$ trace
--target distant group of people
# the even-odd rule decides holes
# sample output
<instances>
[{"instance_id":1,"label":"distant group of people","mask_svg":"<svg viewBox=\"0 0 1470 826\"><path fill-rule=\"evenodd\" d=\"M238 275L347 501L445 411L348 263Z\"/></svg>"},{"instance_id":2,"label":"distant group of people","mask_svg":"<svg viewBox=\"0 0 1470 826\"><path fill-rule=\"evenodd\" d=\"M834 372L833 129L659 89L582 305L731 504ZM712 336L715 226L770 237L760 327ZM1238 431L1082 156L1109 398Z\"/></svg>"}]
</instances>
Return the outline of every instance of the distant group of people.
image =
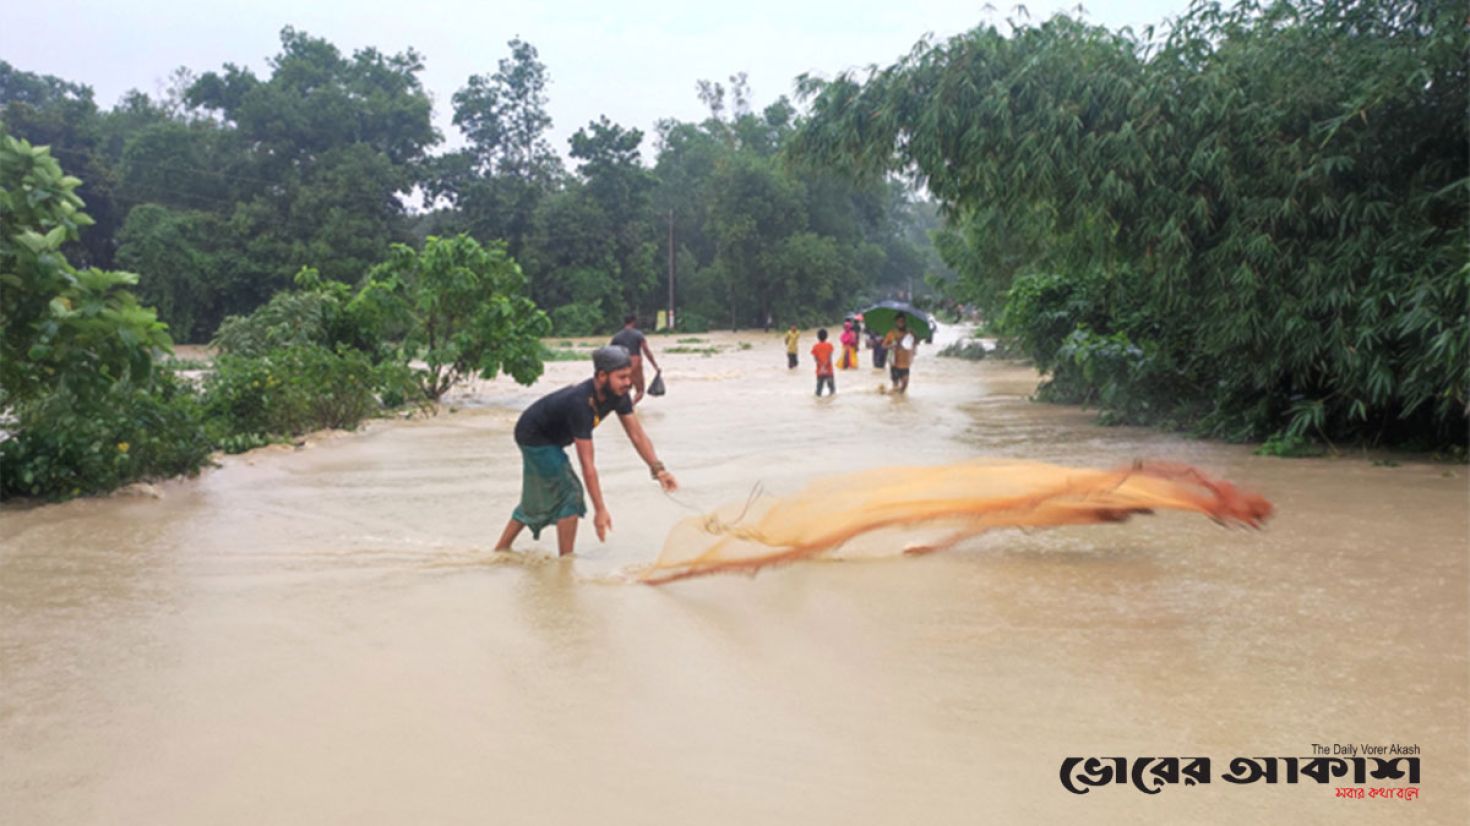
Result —
<instances>
[{"instance_id":1,"label":"distant group of people","mask_svg":"<svg viewBox=\"0 0 1470 826\"><path fill-rule=\"evenodd\" d=\"M908 330L907 316L901 312L895 317L894 326L881 336L870 329L867 334L867 346L872 352L874 370L888 366L893 392L905 393L908 388L910 368L917 346L917 338ZM863 340L862 317L845 320L839 342L841 350L834 368L834 354L838 352L831 342L827 328L817 330L817 342L810 351L816 366L816 395L820 398L825 390L835 396L835 369L853 369L859 366L858 344ZM785 335L788 369L795 369L798 365L800 332L793 323ZM892 365L888 365L890 353Z\"/></svg>"}]
</instances>

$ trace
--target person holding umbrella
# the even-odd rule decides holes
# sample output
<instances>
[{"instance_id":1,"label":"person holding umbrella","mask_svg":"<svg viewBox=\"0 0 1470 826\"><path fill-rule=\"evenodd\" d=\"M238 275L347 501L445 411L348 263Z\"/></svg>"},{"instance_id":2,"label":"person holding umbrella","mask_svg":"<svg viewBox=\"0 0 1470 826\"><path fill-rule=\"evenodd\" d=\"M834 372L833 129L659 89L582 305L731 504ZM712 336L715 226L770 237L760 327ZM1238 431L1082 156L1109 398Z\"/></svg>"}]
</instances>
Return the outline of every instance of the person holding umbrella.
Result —
<instances>
[{"instance_id":1,"label":"person holding umbrella","mask_svg":"<svg viewBox=\"0 0 1470 826\"><path fill-rule=\"evenodd\" d=\"M934 325L932 318L922 311L904 302L887 300L863 311L869 330L884 334L880 345L887 353L891 381L895 392L904 393L907 389L910 369L918 342L927 339L932 340Z\"/></svg>"},{"instance_id":2,"label":"person holding umbrella","mask_svg":"<svg viewBox=\"0 0 1470 826\"><path fill-rule=\"evenodd\" d=\"M890 376L894 392L905 393L908 388L910 369L917 345L917 340L914 335L908 328L906 314L901 312L894 317L894 325L884 337L883 345L891 354Z\"/></svg>"}]
</instances>

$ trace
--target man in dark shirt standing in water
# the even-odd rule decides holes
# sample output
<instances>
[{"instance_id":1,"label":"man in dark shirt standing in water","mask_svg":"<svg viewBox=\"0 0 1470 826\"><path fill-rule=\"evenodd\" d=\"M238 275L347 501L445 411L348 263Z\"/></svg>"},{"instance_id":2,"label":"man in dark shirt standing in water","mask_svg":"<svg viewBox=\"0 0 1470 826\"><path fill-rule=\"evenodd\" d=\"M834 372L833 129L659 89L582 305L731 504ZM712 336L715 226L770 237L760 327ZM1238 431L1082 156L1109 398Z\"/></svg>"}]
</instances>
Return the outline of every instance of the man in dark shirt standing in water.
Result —
<instances>
[{"instance_id":1,"label":"man in dark shirt standing in water","mask_svg":"<svg viewBox=\"0 0 1470 826\"><path fill-rule=\"evenodd\" d=\"M645 378L642 366L643 357L646 355L651 366L657 371L659 368L645 336L637 327L637 316L633 314L625 315L624 328L612 337L610 344L623 347L629 354L631 358L633 387L637 393L631 401L635 405L640 402L645 394Z\"/></svg>"},{"instance_id":2,"label":"man in dark shirt standing in water","mask_svg":"<svg viewBox=\"0 0 1470 826\"><path fill-rule=\"evenodd\" d=\"M627 393L632 383L631 358L621 346L610 345L593 352L594 376L586 381L557 390L536 401L519 416L514 435L523 459L522 495L494 550L506 551L523 527L530 527L535 538L547 525L556 524L559 552L563 557L573 552L578 521L587 512L582 487L563 448L574 443L588 492L595 508L594 524L600 541L604 541L613 522L604 502L594 459L592 432L607 414L614 411L640 457L647 463L654 479L667 491L677 490L676 480L658 460L652 444L636 416Z\"/></svg>"}]
</instances>

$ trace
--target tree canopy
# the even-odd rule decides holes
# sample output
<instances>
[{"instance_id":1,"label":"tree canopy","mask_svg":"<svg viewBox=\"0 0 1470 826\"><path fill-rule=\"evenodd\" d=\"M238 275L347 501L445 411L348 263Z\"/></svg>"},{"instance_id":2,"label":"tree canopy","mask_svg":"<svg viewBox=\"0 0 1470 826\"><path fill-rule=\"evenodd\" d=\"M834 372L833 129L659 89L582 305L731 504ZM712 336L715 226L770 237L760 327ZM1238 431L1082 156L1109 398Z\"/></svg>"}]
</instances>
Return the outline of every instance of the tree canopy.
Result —
<instances>
[{"instance_id":1,"label":"tree canopy","mask_svg":"<svg viewBox=\"0 0 1470 826\"><path fill-rule=\"evenodd\" d=\"M663 122L654 136L602 116L580 127L560 154L549 143L552 73L533 44L515 37L489 71L470 76L449 101L464 147L435 154L441 140L430 120L432 104L420 80L425 58L412 50L390 55L368 47L346 55L327 41L287 26L264 75L238 66L176 70L162 95L131 92L111 110L99 109L88 86L0 65L0 118L17 136L48 145L84 182L79 190L98 226L67 246L73 260L140 273L136 292L182 341L208 341L226 317L245 315L291 285L292 274L311 266L325 279L355 286L398 244L465 234L486 246L500 241L526 277L532 295L565 334L610 331L628 311L650 316L668 303L671 259L681 320L696 328L833 318L882 293L927 288L925 278L946 271L919 222L914 193L891 181L852 182L826 170L789 163L783 151L801 117L784 97L757 111L746 78L692 84L711 114L699 123ZM835 256L808 270L816 251Z\"/></svg>"},{"instance_id":2,"label":"tree canopy","mask_svg":"<svg viewBox=\"0 0 1470 826\"><path fill-rule=\"evenodd\" d=\"M940 44L922 44L901 62L869 73L803 83L813 111L792 144L797 155L862 173L901 171L917 177L941 200L951 223L939 246L961 273L959 292L1009 320L1064 398L1102 402L1124 417L1202 416L1216 434L1263 437L1284 426L1287 435L1464 441L1470 337L1467 249L1467 41L1463 5L1386 0L1281 0L1234 5L1198 1L1162 38L1135 37L1061 16L1008 34L984 26Z\"/></svg>"}]
</instances>

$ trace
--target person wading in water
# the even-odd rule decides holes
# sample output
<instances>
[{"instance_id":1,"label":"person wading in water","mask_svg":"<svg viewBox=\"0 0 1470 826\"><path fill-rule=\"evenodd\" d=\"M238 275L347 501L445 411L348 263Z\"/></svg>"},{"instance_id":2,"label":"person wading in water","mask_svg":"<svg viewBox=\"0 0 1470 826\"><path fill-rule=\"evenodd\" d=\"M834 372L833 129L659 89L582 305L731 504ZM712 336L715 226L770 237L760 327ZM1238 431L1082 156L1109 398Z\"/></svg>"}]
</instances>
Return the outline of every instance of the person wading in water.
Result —
<instances>
[{"instance_id":1,"label":"person wading in water","mask_svg":"<svg viewBox=\"0 0 1470 826\"><path fill-rule=\"evenodd\" d=\"M622 346L608 345L593 352L594 377L543 396L521 414L515 428L515 439L523 460L522 496L494 550L506 552L524 527L530 527L535 539L546 526L556 524L559 554L563 556L573 553L579 519L586 514L583 486L572 469L564 447L574 444L586 485L595 509L594 524L599 540L604 542L613 522L605 504L594 459L592 432L609 412L616 412L629 439L665 492L677 490L677 481L658 459L653 446L635 414L628 392L633 382L630 356Z\"/></svg>"},{"instance_id":2,"label":"person wading in water","mask_svg":"<svg viewBox=\"0 0 1470 826\"><path fill-rule=\"evenodd\" d=\"M907 316L900 312L894 319L895 326L884 336L883 345L890 354L890 375L894 392L905 393L908 388L911 365L918 342L907 327Z\"/></svg>"},{"instance_id":3,"label":"person wading in water","mask_svg":"<svg viewBox=\"0 0 1470 826\"><path fill-rule=\"evenodd\" d=\"M645 355L656 372L659 368L650 346L644 333L637 329L637 316L633 314L625 316L624 327L612 337L610 344L623 347L631 357L632 381L636 394L631 401L633 405L639 404L645 394L645 377L642 364Z\"/></svg>"}]
</instances>

